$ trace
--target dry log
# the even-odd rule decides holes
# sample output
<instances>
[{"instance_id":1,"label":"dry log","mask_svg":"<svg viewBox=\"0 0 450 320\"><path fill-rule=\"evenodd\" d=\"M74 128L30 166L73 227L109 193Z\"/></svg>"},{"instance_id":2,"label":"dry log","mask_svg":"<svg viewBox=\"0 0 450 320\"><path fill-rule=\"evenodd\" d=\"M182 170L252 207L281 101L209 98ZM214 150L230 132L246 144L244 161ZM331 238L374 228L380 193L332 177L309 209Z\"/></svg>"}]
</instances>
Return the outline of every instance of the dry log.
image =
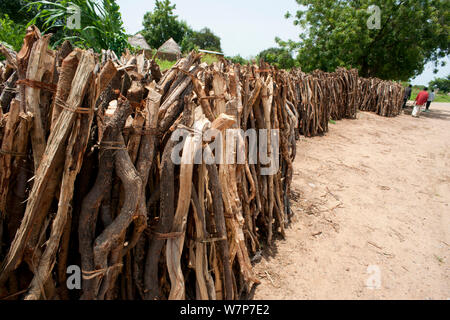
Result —
<instances>
[{"instance_id":1,"label":"dry log","mask_svg":"<svg viewBox=\"0 0 450 320\"><path fill-rule=\"evenodd\" d=\"M77 110L80 106L86 90L90 82L91 74L95 66L93 53L85 52L82 56L77 72L74 78L72 90L67 101L67 105L70 110L64 110L59 119L55 131L50 135L47 147L42 158L42 162L37 171L35 181L28 202L24 218L1 269L0 278L0 284L4 282L11 271L18 267L22 257L24 248L30 234L31 229L39 226L33 225L36 218L36 214L40 208L41 202L44 198L42 195L46 193L46 188L49 180L55 169L54 166L58 154L65 143L70 133L76 114L73 110Z\"/></svg>"},{"instance_id":2,"label":"dry log","mask_svg":"<svg viewBox=\"0 0 450 320\"><path fill-rule=\"evenodd\" d=\"M175 212L175 181L174 172L175 166L171 159L172 150L175 145L175 141L169 140L164 149L161 160L161 173L160 198L160 215L158 223L155 227L151 236L146 259L144 282L145 284L145 300L154 300L161 298L158 282L158 267L161 251L165 243L164 235L169 233L172 226Z\"/></svg>"},{"instance_id":3,"label":"dry log","mask_svg":"<svg viewBox=\"0 0 450 320\"><path fill-rule=\"evenodd\" d=\"M42 113L40 102L41 89L27 83L25 90L25 95L26 111L33 113L33 124L31 138L33 150L35 169L37 171L42 159L46 146L46 137L43 120L46 115ZM42 82L45 75L48 74L48 78L53 78L53 74L55 66L55 53L48 49L50 38L50 36L44 36L35 43L31 52L30 55L26 76L26 81Z\"/></svg>"}]
</instances>

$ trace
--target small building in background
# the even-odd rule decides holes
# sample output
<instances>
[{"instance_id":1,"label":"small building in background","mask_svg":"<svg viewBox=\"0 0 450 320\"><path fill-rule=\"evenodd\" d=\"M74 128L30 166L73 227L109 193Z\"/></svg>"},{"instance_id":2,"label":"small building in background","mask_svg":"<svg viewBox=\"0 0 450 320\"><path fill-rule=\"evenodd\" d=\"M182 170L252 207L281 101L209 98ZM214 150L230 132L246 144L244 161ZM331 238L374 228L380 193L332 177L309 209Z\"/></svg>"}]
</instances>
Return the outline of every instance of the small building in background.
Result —
<instances>
[{"instance_id":1,"label":"small building in background","mask_svg":"<svg viewBox=\"0 0 450 320\"><path fill-rule=\"evenodd\" d=\"M137 34L128 38L128 43L134 48L138 50L143 50L145 54L146 58L150 59L151 57L152 50L150 46L146 41L143 35L139 33Z\"/></svg>"},{"instance_id":2,"label":"small building in background","mask_svg":"<svg viewBox=\"0 0 450 320\"><path fill-rule=\"evenodd\" d=\"M171 38L165 42L158 50L156 54L156 58L163 60L174 61L176 61L182 57L182 54L180 46L175 42L173 38Z\"/></svg>"},{"instance_id":3,"label":"small building in background","mask_svg":"<svg viewBox=\"0 0 450 320\"><path fill-rule=\"evenodd\" d=\"M135 35L128 38L128 41L131 46L138 49L151 50L151 48L147 42L142 34L139 33Z\"/></svg>"}]
</instances>

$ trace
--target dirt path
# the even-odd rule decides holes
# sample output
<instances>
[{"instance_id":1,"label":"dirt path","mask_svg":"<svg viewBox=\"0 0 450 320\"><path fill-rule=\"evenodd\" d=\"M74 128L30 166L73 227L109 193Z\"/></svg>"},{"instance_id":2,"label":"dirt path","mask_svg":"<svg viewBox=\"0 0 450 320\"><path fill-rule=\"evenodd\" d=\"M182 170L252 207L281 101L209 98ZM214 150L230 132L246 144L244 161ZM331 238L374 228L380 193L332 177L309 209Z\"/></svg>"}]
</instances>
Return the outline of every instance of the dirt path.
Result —
<instances>
[{"instance_id":1,"label":"dirt path","mask_svg":"<svg viewBox=\"0 0 450 320\"><path fill-rule=\"evenodd\" d=\"M256 291L255 299L450 299L450 104L433 104L431 112L416 120L407 114L393 119L383 118L370 113L359 113L358 120L343 120L332 126L327 136L301 140L298 144L298 156L296 160L293 190L296 194L294 208L297 218L288 231L287 240L278 242L273 255L264 257L256 269L263 282Z\"/></svg>"}]
</instances>

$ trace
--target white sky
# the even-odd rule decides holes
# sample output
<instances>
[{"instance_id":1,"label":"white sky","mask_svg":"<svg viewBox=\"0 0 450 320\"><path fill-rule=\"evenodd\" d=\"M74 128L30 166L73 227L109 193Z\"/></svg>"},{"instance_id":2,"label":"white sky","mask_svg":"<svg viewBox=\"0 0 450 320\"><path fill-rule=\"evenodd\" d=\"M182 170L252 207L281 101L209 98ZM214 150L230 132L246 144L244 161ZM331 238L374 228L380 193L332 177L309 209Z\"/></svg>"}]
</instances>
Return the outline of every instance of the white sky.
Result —
<instances>
[{"instance_id":1,"label":"white sky","mask_svg":"<svg viewBox=\"0 0 450 320\"><path fill-rule=\"evenodd\" d=\"M222 48L226 55L231 56L239 54L245 58L253 57L263 50L277 45L274 40L277 35L284 40L290 39L297 40L301 29L293 25L292 20L288 20L283 17L287 11L294 13L299 7L295 0L172 0L176 5L175 13L192 27L197 30L207 26L221 38ZM127 33L133 34L143 29L142 23L144 14L154 8L155 0L118 0ZM412 82L415 84L426 84L436 77L446 77L450 72L450 59L446 58L447 66L441 69L437 75L433 75L434 64L428 65L424 73Z\"/></svg>"}]
</instances>

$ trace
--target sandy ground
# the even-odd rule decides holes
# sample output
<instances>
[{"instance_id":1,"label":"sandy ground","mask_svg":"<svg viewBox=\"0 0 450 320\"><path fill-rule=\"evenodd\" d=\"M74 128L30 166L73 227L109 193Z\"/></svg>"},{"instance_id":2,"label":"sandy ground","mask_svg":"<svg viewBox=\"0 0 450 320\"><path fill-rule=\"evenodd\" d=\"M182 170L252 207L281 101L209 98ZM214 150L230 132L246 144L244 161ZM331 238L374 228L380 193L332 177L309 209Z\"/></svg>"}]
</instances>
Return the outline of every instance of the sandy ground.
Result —
<instances>
[{"instance_id":1,"label":"sandy ground","mask_svg":"<svg viewBox=\"0 0 450 320\"><path fill-rule=\"evenodd\" d=\"M450 104L434 103L430 114L423 114L418 120L406 114L393 119L383 118L370 113L359 113L358 120L342 120L331 126L327 136L301 140L298 144L298 157L295 162L295 174L293 183L295 219L288 231L286 240L279 241L270 253L266 253L261 262L256 265L256 270L262 281L256 292L255 299L445 299L450 297Z\"/></svg>"}]
</instances>

